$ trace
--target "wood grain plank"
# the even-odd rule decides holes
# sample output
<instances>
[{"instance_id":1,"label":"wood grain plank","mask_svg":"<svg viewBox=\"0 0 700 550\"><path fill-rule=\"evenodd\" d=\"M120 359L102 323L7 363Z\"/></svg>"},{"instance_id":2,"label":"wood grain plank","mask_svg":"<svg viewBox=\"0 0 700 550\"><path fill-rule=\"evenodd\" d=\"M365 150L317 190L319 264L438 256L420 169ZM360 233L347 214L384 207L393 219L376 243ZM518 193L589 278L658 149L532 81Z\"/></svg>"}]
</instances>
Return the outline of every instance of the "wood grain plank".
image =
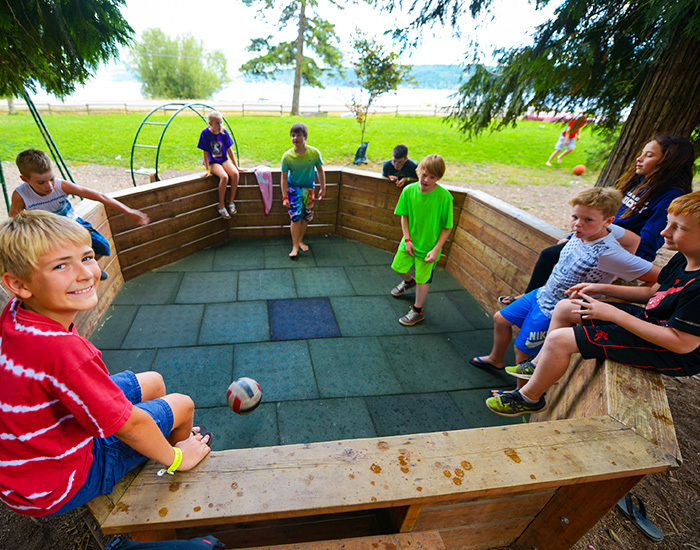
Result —
<instances>
[{"instance_id":1,"label":"wood grain plank","mask_svg":"<svg viewBox=\"0 0 700 550\"><path fill-rule=\"evenodd\" d=\"M147 255L141 261L133 263L123 269L123 276L126 281L130 280L151 270L172 263L188 256L196 252L225 241L226 237L226 232L221 230L207 235L198 240L188 242L176 248L167 250L159 254L152 256Z\"/></svg>"},{"instance_id":2,"label":"wood grain plank","mask_svg":"<svg viewBox=\"0 0 700 550\"><path fill-rule=\"evenodd\" d=\"M213 452L194 470L166 479L154 475L159 465L149 462L102 526L105 533L227 523L410 505L461 497L472 498L533 490L545 490L578 482L621 478L665 470L675 461L668 454L608 416L417 435Z\"/></svg>"},{"instance_id":3,"label":"wood grain plank","mask_svg":"<svg viewBox=\"0 0 700 550\"><path fill-rule=\"evenodd\" d=\"M521 494L516 494L502 497L467 500L460 502L452 501L448 504L441 503L423 506L414 526L414 530L439 530L465 526L474 526L496 522L524 519L531 519L536 516L554 495L554 491Z\"/></svg>"},{"instance_id":4,"label":"wood grain plank","mask_svg":"<svg viewBox=\"0 0 700 550\"><path fill-rule=\"evenodd\" d=\"M459 527L439 530L439 533L447 550L474 550L478 549L485 550L496 547L509 546L523 531L532 519L519 519L467 527Z\"/></svg>"},{"instance_id":5,"label":"wood grain plank","mask_svg":"<svg viewBox=\"0 0 700 550\"><path fill-rule=\"evenodd\" d=\"M612 480L593 480L575 485L562 487L537 517L527 527L523 533L511 546L515 550L530 550L534 547L540 550L561 550L570 548L584 535L630 490L641 480L643 476L631 475L630 476Z\"/></svg>"}]
</instances>

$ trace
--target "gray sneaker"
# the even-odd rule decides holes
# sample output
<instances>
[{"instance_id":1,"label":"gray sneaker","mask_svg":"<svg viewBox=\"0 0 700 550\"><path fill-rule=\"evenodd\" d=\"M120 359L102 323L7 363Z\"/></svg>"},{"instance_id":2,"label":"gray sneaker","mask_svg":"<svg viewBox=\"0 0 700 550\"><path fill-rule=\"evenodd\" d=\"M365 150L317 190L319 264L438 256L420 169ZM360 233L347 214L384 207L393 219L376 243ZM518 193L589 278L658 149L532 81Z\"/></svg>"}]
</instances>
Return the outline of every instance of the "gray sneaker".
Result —
<instances>
[{"instance_id":1,"label":"gray sneaker","mask_svg":"<svg viewBox=\"0 0 700 550\"><path fill-rule=\"evenodd\" d=\"M417 282L413 278L412 281L407 283L403 280L395 287L391 291L391 296L398 297L404 294L406 291L415 287Z\"/></svg>"},{"instance_id":2,"label":"gray sneaker","mask_svg":"<svg viewBox=\"0 0 700 550\"><path fill-rule=\"evenodd\" d=\"M424 320L424 312L418 312L411 308L408 313L399 319L399 323L405 326L412 326Z\"/></svg>"}]
</instances>

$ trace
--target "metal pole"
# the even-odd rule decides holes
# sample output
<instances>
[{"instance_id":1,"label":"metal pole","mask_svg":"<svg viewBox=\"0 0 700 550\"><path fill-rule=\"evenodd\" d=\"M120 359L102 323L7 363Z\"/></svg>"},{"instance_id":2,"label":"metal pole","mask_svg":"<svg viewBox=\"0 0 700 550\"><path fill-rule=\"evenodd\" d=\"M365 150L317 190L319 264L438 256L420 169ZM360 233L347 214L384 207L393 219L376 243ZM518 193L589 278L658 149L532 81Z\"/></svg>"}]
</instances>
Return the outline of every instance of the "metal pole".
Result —
<instances>
[{"instance_id":1,"label":"metal pole","mask_svg":"<svg viewBox=\"0 0 700 550\"><path fill-rule=\"evenodd\" d=\"M10 202L4 177L2 169L2 164L0 159L0 182L2 186L3 193L6 206L8 215L9 217L10 206Z\"/></svg>"},{"instance_id":2,"label":"metal pole","mask_svg":"<svg viewBox=\"0 0 700 550\"><path fill-rule=\"evenodd\" d=\"M58 167L63 179L67 179L74 183L76 183L72 176L54 141L39 112L35 105L24 89L22 94L25 101L28 106L30 111L49 150L55 162Z\"/></svg>"}]
</instances>

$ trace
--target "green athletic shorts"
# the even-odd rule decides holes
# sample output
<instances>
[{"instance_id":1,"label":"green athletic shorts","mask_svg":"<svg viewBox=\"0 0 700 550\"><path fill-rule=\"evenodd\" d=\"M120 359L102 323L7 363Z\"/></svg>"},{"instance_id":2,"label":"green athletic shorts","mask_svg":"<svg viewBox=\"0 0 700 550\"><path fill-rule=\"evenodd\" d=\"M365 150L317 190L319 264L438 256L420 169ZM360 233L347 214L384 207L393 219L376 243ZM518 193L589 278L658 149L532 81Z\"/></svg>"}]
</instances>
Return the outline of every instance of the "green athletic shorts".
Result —
<instances>
[{"instance_id":1,"label":"green athletic shorts","mask_svg":"<svg viewBox=\"0 0 700 550\"><path fill-rule=\"evenodd\" d=\"M418 284L422 284L429 283L432 279L432 273L436 262L432 263L429 263L420 258L411 256L411 255L404 251L398 250L391 265L392 269L402 274L407 273L411 270L411 266L415 268L415 279Z\"/></svg>"}]
</instances>

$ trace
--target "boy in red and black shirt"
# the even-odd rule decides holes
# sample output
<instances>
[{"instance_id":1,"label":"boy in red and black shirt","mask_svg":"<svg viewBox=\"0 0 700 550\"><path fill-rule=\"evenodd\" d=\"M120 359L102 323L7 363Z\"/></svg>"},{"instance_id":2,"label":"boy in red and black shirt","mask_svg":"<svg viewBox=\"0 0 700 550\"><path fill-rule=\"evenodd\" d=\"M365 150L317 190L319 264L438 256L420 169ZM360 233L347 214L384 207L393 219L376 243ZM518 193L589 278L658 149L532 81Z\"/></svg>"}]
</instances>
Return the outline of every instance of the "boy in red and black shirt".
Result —
<instances>
[{"instance_id":1,"label":"boy in red and black shirt","mask_svg":"<svg viewBox=\"0 0 700 550\"><path fill-rule=\"evenodd\" d=\"M546 407L544 393L567 371L571 354L580 352L583 358L610 359L633 367L656 371L671 376L690 376L700 372L700 191L674 198L668 209L668 222L662 233L667 248L678 252L660 272L657 285L634 287L581 283L570 288L571 299L558 302L543 348L534 361L536 369L521 390L495 395L486 401L488 407L499 415L510 416L541 411ZM647 303L644 308L630 304L609 303L594 299L592 295L601 295L637 303Z\"/></svg>"}]
</instances>

